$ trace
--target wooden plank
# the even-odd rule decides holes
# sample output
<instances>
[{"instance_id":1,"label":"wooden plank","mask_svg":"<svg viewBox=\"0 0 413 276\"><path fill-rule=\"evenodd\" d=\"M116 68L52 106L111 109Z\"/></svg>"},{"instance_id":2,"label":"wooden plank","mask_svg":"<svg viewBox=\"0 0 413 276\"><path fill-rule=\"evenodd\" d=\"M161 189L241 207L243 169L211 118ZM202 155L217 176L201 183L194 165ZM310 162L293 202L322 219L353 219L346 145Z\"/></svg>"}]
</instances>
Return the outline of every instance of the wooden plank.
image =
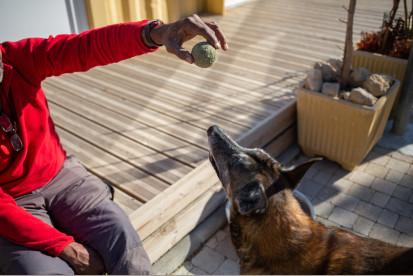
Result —
<instances>
[{"instance_id":1,"label":"wooden plank","mask_svg":"<svg viewBox=\"0 0 413 276\"><path fill-rule=\"evenodd\" d=\"M92 101L99 105L136 121L148 127L156 129L183 141L202 148L206 150L208 149L207 143L204 134L199 132L200 129L181 120L175 119L165 115L146 108L143 106L132 103L119 96L111 94L103 94L100 89L87 89L75 84L68 83L63 81L63 86L60 78L54 78L54 82L48 81L43 84L47 95L57 92L55 94L63 93L76 95L80 101Z\"/></svg>"},{"instance_id":2,"label":"wooden plank","mask_svg":"<svg viewBox=\"0 0 413 276\"><path fill-rule=\"evenodd\" d=\"M169 158L162 154L149 149L130 140L104 127L103 127L50 102L50 107L52 111L55 124L60 127L70 131L86 140L91 144L128 163L135 166L144 172L167 183L172 184L190 171L192 169L184 164Z\"/></svg>"},{"instance_id":3,"label":"wooden plank","mask_svg":"<svg viewBox=\"0 0 413 276\"><path fill-rule=\"evenodd\" d=\"M197 199L189 204L185 209L159 228L157 230L154 234L146 238L143 242L144 247L149 256L150 260L154 262L160 258L164 254L187 234L199 224L223 203L225 196L220 183L216 183L213 187L211 187Z\"/></svg>"},{"instance_id":4,"label":"wooden plank","mask_svg":"<svg viewBox=\"0 0 413 276\"><path fill-rule=\"evenodd\" d=\"M87 168L87 169L100 178L110 183L132 197L137 199L142 202L146 202L158 194L162 190L166 189L168 185L156 178L143 172L135 167L117 158L79 138L63 129L57 128L60 139L64 147L70 154L74 154Z\"/></svg>"},{"instance_id":5,"label":"wooden plank","mask_svg":"<svg viewBox=\"0 0 413 276\"><path fill-rule=\"evenodd\" d=\"M129 215L135 211L144 204L131 196L125 193L121 190L115 187L114 188L114 202L116 203L124 210L127 215Z\"/></svg>"},{"instance_id":6,"label":"wooden plank","mask_svg":"<svg viewBox=\"0 0 413 276\"><path fill-rule=\"evenodd\" d=\"M79 101L79 98L71 93L62 93L62 90L56 92L54 88L48 87L47 92L49 101L60 106L73 111L73 112L86 118L89 120L104 126L112 131L128 138L135 142L175 160L179 161L191 167L195 167L195 164L207 157L207 151L201 148L177 139L174 137L142 124L125 116L121 115L106 108L89 101Z\"/></svg>"},{"instance_id":7,"label":"wooden plank","mask_svg":"<svg viewBox=\"0 0 413 276\"><path fill-rule=\"evenodd\" d=\"M208 161L206 161L165 191L143 206L131 215L131 220L134 226L138 231L142 239L144 239L186 207L188 204L207 191L214 183L218 183L218 180ZM270 117L245 134L239 140L241 145L254 147L266 144L288 127L295 119L295 104L291 104L276 112ZM165 210L164 206L170 207Z\"/></svg>"},{"instance_id":8,"label":"wooden plank","mask_svg":"<svg viewBox=\"0 0 413 276\"><path fill-rule=\"evenodd\" d=\"M198 117L204 117L209 116L215 120L220 120L223 124L245 126L247 126L252 122L246 118L238 115L249 110L253 120L255 116L261 118L260 114L265 113L265 108L258 105L253 106L247 99L233 95L229 98L218 93L212 95L213 91L211 87L207 87L206 83L193 85L189 79L182 78L178 73L173 79L168 75L161 75L158 71L156 74L139 63L133 66L124 63L112 65L105 68L98 68L87 73L92 77L99 79L107 85L109 81L118 84L122 80L129 84L129 87L123 86L125 88L132 89L132 91L139 91L139 93L134 93L135 98L147 98L151 96L156 92L158 101L163 101L166 105L167 110L176 113L190 108L191 113L188 114L184 113L186 119L190 120ZM232 113L225 114L228 108L231 108ZM201 102L205 104L202 106L197 106ZM230 119L227 115L231 115Z\"/></svg>"},{"instance_id":9,"label":"wooden plank","mask_svg":"<svg viewBox=\"0 0 413 276\"><path fill-rule=\"evenodd\" d=\"M111 94L115 96L119 99L128 99L129 102L136 104L136 108L143 107L140 110L150 109L175 119L184 121L191 125L204 130L214 123L218 123L226 128L230 133L235 134L239 133L246 129L246 126L237 125L229 121L224 120L208 114L201 114L195 110L183 110L172 106L172 105L160 102L157 97L155 98L151 98L145 97L136 92L140 86L134 86L129 82L118 82L115 78L113 82L107 82L108 76L89 76L89 74L78 74L65 77L67 79L76 80L76 84L62 79L54 80L57 82L65 82L72 87L76 86L83 90L100 88L103 95ZM146 101L151 103L146 105L141 104ZM151 92L154 93L155 89Z\"/></svg>"},{"instance_id":10,"label":"wooden plank","mask_svg":"<svg viewBox=\"0 0 413 276\"><path fill-rule=\"evenodd\" d=\"M297 132L295 124L286 130L279 136L273 140L269 142L265 147L264 145L264 150L271 154L273 156L278 156L286 149L292 144L296 141L297 136Z\"/></svg>"},{"instance_id":11,"label":"wooden plank","mask_svg":"<svg viewBox=\"0 0 413 276\"><path fill-rule=\"evenodd\" d=\"M158 87L157 92L161 85L165 87L166 91L160 94L169 100L176 98L178 104L187 101L194 105L194 95L199 102L206 103L203 107L198 107L199 111L214 115L221 114L226 111L225 108L231 107L233 111L232 115L236 115L237 111L242 112L249 110L252 117L263 118L262 114L266 108L271 108L271 105L264 106L264 108L258 108L251 103L257 100L258 93L251 92L237 86L231 86L232 90L222 89L221 84L217 84L217 80L210 77L199 78L195 77L198 73L202 73L206 69L196 68L192 65L183 64L171 55L164 54L161 61L157 63L151 62L145 64L145 58L140 58L133 59L96 70L107 74L115 72L120 74L115 77L126 80L130 78L136 80L139 75L139 80L140 88L144 88L150 84L150 88ZM169 60L171 60L169 71L161 70L162 66ZM171 90L179 91L179 97L175 94L171 94ZM232 98L226 98L224 102L219 100L229 95ZM170 78L172 74L175 74L174 78ZM228 86L223 82L224 88ZM144 89L139 92L144 94ZM240 125L242 122L234 122ZM190 74L191 78L186 77ZM150 56L157 56L153 54Z\"/></svg>"}]
</instances>

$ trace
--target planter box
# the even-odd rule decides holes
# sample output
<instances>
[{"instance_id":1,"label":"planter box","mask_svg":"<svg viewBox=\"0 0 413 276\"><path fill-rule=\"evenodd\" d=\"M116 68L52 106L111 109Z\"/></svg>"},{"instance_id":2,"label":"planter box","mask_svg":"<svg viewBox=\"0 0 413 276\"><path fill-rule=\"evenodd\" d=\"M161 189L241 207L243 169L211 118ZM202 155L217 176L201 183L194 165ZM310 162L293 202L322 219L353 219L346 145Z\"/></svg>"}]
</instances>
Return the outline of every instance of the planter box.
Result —
<instances>
[{"instance_id":1,"label":"planter box","mask_svg":"<svg viewBox=\"0 0 413 276\"><path fill-rule=\"evenodd\" d=\"M353 68L363 67L367 68L370 72L375 73L379 73L388 75L400 81L400 86L402 86L404 78L407 65L407 60L399 58L391 57L380 54L368 52L360 50L355 50L353 53L353 57L352 64ZM396 107L398 102L398 97L396 97L394 107Z\"/></svg>"},{"instance_id":2,"label":"planter box","mask_svg":"<svg viewBox=\"0 0 413 276\"><path fill-rule=\"evenodd\" d=\"M359 105L346 101L332 98L317 92L313 92L303 88L297 88L298 142L304 153L311 156L323 156L342 165L346 170L351 170L361 162L376 143L382 137L386 123L400 87L400 82L396 81L389 90L387 94L379 99L375 105L371 107Z\"/></svg>"}]
</instances>

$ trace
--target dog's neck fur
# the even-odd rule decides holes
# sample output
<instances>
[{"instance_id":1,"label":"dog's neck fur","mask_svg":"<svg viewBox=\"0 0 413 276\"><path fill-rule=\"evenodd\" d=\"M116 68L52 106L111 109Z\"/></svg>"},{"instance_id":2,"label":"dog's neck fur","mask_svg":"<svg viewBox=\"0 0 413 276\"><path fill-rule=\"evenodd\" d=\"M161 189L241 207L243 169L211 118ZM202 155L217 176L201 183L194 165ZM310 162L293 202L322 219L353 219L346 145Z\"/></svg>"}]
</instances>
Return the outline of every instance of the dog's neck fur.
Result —
<instances>
[{"instance_id":1,"label":"dog's neck fur","mask_svg":"<svg viewBox=\"0 0 413 276\"><path fill-rule=\"evenodd\" d=\"M240 257L245 267L259 267L259 263L281 263L285 260L290 260L303 254L297 254L302 249L302 245L313 237L312 226L312 221L309 216L304 213L300 207L291 190L287 189L280 192L269 199L269 205L266 214L260 215L253 218L239 215L235 209L231 210L231 222L230 226L232 239ZM253 245L253 248L247 248L246 245ZM267 274L274 271L261 271ZM275 235L272 233L279 233L282 235ZM260 255L260 259L255 258ZM261 273L259 270L254 272Z\"/></svg>"}]
</instances>

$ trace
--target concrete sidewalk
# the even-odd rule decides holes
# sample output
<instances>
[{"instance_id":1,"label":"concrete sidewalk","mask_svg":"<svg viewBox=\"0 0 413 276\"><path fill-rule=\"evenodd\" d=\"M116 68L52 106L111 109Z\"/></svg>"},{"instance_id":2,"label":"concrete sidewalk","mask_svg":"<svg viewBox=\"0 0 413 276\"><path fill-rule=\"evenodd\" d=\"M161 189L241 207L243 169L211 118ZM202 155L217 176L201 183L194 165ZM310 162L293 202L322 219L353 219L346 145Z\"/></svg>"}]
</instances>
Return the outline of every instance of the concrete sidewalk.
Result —
<instances>
[{"instance_id":1,"label":"concrete sidewalk","mask_svg":"<svg viewBox=\"0 0 413 276\"><path fill-rule=\"evenodd\" d=\"M327 225L339 226L352 231L360 235L374 238L394 244L413 247L413 154L410 150L413 141L395 137L387 133L377 146L370 153L362 165L351 172L347 172L331 161L322 161L312 167L305 176L298 189L308 197L314 205L318 220ZM188 275L197 274L239 274L239 268L238 259L231 242L227 226L214 235L193 258L186 261L174 274Z\"/></svg>"}]
</instances>

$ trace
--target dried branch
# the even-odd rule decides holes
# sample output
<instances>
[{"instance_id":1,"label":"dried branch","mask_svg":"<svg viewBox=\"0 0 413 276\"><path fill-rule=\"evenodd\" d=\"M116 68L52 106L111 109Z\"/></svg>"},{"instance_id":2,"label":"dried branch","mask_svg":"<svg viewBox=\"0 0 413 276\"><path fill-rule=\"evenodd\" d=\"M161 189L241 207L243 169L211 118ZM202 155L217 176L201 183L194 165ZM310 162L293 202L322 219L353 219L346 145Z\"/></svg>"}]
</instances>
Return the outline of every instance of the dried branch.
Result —
<instances>
[{"instance_id":1,"label":"dried branch","mask_svg":"<svg viewBox=\"0 0 413 276\"><path fill-rule=\"evenodd\" d=\"M345 19L339 18L338 21L342 23L347 24L347 21L343 20Z\"/></svg>"},{"instance_id":2,"label":"dried branch","mask_svg":"<svg viewBox=\"0 0 413 276\"><path fill-rule=\"evenodd\" d=\"M348 12L348 8L347 7L343 5L342 8L347 12Z\"/></svg>"},{"instance_id":3,"label":"dried branch","mask_svg":"<svg viewBox=\"0 0 413 276\"><path fill-rule=\"evenodd\" d=\"M352 61L353 47L353 28L354 16L356 4L356 0L350 0L350 1L347 18L347 23L345 43L343 62L341 77L340 82L341 87L346 87L349 85L351 68Z\"/></svg>"},{"instance_id":4,"label":"dried branch","mask_svg":"<svg viewBox=\"0 0 413 276\"><path fill-rule=\"evenodd\" d=\"M389 21L384 23L385 24L383 33L382 34L382 40L381 38L382 43L380 48L381 48L380 52L384 52L387 46L388 48L389 44L389 39L391 30L390 29L393 24L394 19L397 13L397 11L399 7L400 0L393 0L393 6L390 12L390 16Z\"/></svg>"}]
</instances>

